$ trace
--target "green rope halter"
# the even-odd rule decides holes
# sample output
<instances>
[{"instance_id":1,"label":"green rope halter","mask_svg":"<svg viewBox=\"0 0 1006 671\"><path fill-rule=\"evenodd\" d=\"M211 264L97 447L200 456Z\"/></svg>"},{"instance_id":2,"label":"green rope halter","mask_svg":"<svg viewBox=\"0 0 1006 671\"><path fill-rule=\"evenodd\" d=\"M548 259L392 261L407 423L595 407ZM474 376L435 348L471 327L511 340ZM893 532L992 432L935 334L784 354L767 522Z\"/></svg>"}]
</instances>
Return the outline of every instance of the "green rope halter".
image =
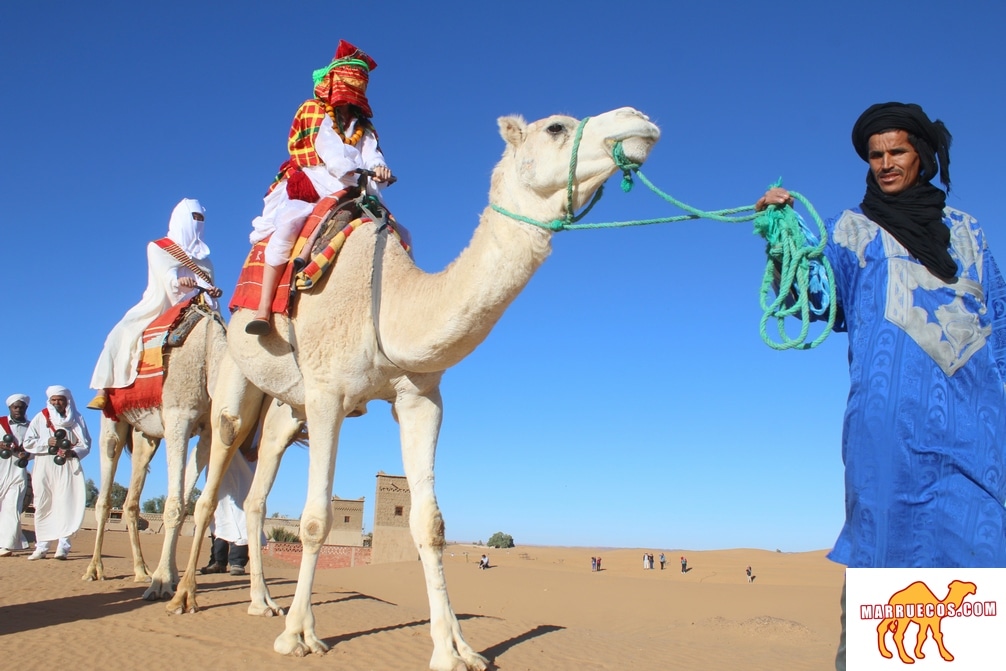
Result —
<instances>
[{"instance_id":1,"label":"green rope halter","mask_svg":"<svg viewBox=\"0 0 1006 671\"><path fill-rule=\"evenodd\" d=\"M347 65L357 67L369 72L369 66L365 61L358 59L350 58L334 59L328 66L313 71L313 82L316 87L326 75L334 68Z\"/></svg>"},{"instance_id":2,"label":"green rope halter","mask_svg":"<svg viewBox=\"0 0 1006 671\"><path fill-rule=\"evenodd\" d=\"M580 214L574 216L573 197L578 151L584 128L590 117L586 117L578 125L572 148L567 183L567 201L565 214L560 218L546 222L516 214L494 204L489 205L493 210L515 220L551 231L615 228L708 219L725 223L754 222L754 233L766 238L768 259L760 288L760 302L763 313L759 326L762 339L768 346L778 350L795 349L813 349L822 343L834 328L837 312L837 299L833 269L823 252L827 242L827 234L823 221L811 204L803 195L790 190L790 195L807 209L818 228L818 243L811 247L796 212L792 207L772 205L758 213L752 205L719 210L707 211L689 206L658 189L640 170L640 165L625 157L621 141L615 144L612 153L613 160L623 175L621 187L627 194L633 187L634 174L652 191L666 201L689 214L640 220L577 224L601 198L603 186L596 191L592 199ZM807 342L811 322L810 273L812 261L818 261L824 269L829 287L829 300L826 323L820 335L811 342ZM791 338L785 331L786 318L797 316L801 319L801 328L798 336ZM767 324L775 318L779 336L777 341L767 334ZM792 287L789 292L777 290L778 287ZM781 180L771 186L780 186Z\"/></svg>"}]
</instances>

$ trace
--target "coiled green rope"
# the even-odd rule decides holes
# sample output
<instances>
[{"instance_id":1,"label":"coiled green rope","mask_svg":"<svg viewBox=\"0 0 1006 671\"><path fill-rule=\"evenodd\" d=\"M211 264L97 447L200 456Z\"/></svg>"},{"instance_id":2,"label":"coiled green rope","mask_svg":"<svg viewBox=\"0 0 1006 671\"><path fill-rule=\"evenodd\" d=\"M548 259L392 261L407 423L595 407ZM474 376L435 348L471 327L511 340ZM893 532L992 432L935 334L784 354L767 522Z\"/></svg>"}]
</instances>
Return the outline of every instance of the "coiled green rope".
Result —
<instances>
[{"instance_id":1,"label":"coiled green rope","mask_svg":"<svg viewBox=\"0 0 1006 671\"><path fill-rule=\"evenodd\" d=\"M760 212L756 212L753 205L719 210L707 211L692 207L661 191L640 170L640 165L627 159L619 142L613 147L613 159L623 174L621 189L627 193L633 188L633 176L637 176L644 185L663 199L689 214L640 220L578 224L602 196L603 187L599 188L590 202L579 215L574 215L573 191L578 149L587 117L578 126L571 155L567 191L567 210L563 218L547 222L530 219L491 204L492 209L513 219L553 231L615 228L706 219L728 223L754 222L754 232L766 239L768 258L760 289L760 303L763 313L759 326L762 340L772 349L813 349L822 343L834 328L837 312L837 300L833 270L823 252L827 242L827 235L824 223L809 201L801 194L791 191L790 195L807 209L817 226L819 242L815 245L810 244L796 212L792 207L772 205ZM810 299L811 269L815 260L824 270L829 291L826 322L822 331L813 341L807 342L813 312ZM785 329L786 319L798 317L802 323L799 335L790 338ZM778 340L768 336L768 322L776 320ZM780 287L791 287L790 291L781 291Z\"/></svg>"}]
</instances>

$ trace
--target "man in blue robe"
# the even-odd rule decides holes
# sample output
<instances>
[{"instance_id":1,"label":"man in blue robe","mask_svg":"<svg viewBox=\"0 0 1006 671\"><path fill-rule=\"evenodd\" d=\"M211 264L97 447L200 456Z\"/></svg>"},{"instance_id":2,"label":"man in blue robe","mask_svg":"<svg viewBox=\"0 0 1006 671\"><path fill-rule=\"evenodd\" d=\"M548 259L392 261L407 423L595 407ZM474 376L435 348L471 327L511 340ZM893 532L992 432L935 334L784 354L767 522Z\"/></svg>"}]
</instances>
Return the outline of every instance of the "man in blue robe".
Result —
<instances>
[{"instance_id":1,"label":"man in blue robe","mask_svg":"<svg viewBox=\"0 0 1006 671\"><path fill-rule=\"evenodd\" d=\"M846 521L828 558L851 567L1006 567L1006 286L975 218L944 204L950 188L949 161L950 134L941 121L932 121L917 104L885 103L869 107L854 125L852 140L857 153L869 164L866 193L860 206L843 212L825 225L829 239L824 253L833 268L840 314L837 330L848 331L851 387L844 421L842 446L846 491ZM793 202L785 189L773 188L758 201L757 209ZM845 669L845 617L843 588L843 629L836 669ZM938 174L946 192L930 183ZM828 300L826 286L817 303Z\"/></svg>"}]
</instances>

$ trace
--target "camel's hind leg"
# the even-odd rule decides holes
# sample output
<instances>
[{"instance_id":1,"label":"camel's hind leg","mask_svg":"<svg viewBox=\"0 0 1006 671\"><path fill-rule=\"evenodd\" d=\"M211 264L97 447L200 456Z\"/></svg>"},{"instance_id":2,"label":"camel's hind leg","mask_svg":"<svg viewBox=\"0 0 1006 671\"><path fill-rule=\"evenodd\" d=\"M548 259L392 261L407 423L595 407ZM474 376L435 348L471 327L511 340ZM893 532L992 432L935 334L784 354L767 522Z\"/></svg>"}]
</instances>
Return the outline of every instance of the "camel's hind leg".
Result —
<instances>
[{"instance_id":1,"label":"camel's hind leg","mask_svg":"<svg viewBox=\"0 0 1006 671\"><path fill-rule=\"evenodd\" d=\"M111 488L121 453L127 442L130 428L125 422L115 422L103 416L101 420L100 431L98 443L99 447L101 478L100 490L95 505L95 513L97 524L97 530L92 558L82 578L84 580L104 580L103 565L101 555L105 528L109 513Z\"/></svg>"},{"instance_id":2,"label":"camel's hind leg","mask_svg":"<svg viewBox=\"0 0 1006 671\"><path fill-rule=\"evenodd\" d=\"M877 650L880 652L880 656L885 659L889 659L893 656L887 648L887 633L891 632L897 637L897 620L883 620L877 627Z\"/></svg>"},{"instance_id":3,"label":"camel's hind leg","mask_svg":"<svg viewBox=\"0 0 1006 671\"><path fill-rule=\"evenodd\" d=\"M217 504L220 480L242 440L255 428L263 397L262 392L248 382L228 355L221 362L221 366L213 396L213 404L211 414L211 427L212 443L205 487L195 507L195 535L184 575L179 582L174 596L167 605L167 612L177 614L196 612L197 608L195 597L197 565L202 542Z\"/></svg>"},{"instance_id":4,"label":"camel's hind leg","mask_svg":"<svg viewBox=\"0 0 1006 671\"><path fill-rule=\"evenodd\" d=\"M247 521L249 546L250 594L249 615L284 615L283 609L272 599L265 581L262 564L262 540L267 497L274 483L281 459L286 449L300 431L303 421L296 416L289 405L281 405L268 398L258 450L258 459L253 481L244 505Z\"/></svg>"},{"instance_id":5,"label":"camel's hind leg","mask_svg":"<svg viewBox=\"0 0 1006 671\"><path fill-rule=\"evenodd\" d=\"M437 503L434 488L434 469L435 453L442 415L442 404L439 390L436 386L426 391L422 391L407 383L400 383L399 395L395 403L395 413L400 423L403 464L411 493L410 529L422 560L430 606L431 634L435 645L429 668L434 671L456 671L460 669L484 671L489 662L471 648L463 638L460 625L450 604L443 567L443 550L445 543L445 533L442 515Z\"/></svg>"},{"instance_id":6,"label":"camel's hind leg","mask_svg":"<svg viewBox=\"0 0 1006 671\"><path fill-rule=\"evenodd\" d=\"M151 580L150 586L142 597L147 600L157 600L171 597L178 580L178 574L175 556L178 539L185 516L185 504L184 477L186 456L188 449L188 442L195 429L201 409L197 408L174 408L164 407L162 413L168 480L168 487L163 516L165 529L160 558Z\"/></svg>"},{"instance_id":7,"label":"camel's hind leg","mask_svg":"<svg viewBox=\"0 0 1006 671\"><path fill-rule=\"evenodd\" d=\"M126 520L128 533L132 549L134 573L134 582L147 582L151 579L142 555L142 551L139 540L139 530L138 526L140 501L149 465L157 449L159 440L149 438L134 429L132 433L131 471L130 484L124 506L124 516Z\"/></svg>"}]
</instances>

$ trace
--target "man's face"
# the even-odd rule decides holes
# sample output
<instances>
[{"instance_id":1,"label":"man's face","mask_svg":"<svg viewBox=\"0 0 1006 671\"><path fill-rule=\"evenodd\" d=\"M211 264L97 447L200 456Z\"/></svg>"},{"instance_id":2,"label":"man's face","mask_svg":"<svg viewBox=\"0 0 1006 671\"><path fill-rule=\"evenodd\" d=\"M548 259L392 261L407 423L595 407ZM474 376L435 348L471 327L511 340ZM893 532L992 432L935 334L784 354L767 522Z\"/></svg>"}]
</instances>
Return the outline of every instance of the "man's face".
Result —
<instances>
[{"instance_id":1,"label":"man's face","mask_svg":"<svg viewBox=\"0 0 1006 671\"><path fill-rule=\"evenodd\" d=\"M24 421L27 405L22 401L17 401L9 406L9 416L16 421Z\"/></svg>"},{"instance_id":2,"label":"man's face","mask_svg":"<svg viewBox=\"0 0 1006 671\"><path fill-rule=\"evenodd\" d=\"M54 395L49 398L49 404L61 415L65 415L67 406L67 397L60 395Z\"/></svg>"},{"instance_id":3,"label":"man's face","mask_svg":"<svg viewBox=\"0 0 1006 671\"><path fill-rule=\"evenodd\" d=\"M910 142L908 134L905 130L894 130L876 134L870 137L868 158L871 171L879 187L885 194L894 195L902 192L915 184L918 179L920 168L920 157Z\"/></svg>"}]
</instances>

